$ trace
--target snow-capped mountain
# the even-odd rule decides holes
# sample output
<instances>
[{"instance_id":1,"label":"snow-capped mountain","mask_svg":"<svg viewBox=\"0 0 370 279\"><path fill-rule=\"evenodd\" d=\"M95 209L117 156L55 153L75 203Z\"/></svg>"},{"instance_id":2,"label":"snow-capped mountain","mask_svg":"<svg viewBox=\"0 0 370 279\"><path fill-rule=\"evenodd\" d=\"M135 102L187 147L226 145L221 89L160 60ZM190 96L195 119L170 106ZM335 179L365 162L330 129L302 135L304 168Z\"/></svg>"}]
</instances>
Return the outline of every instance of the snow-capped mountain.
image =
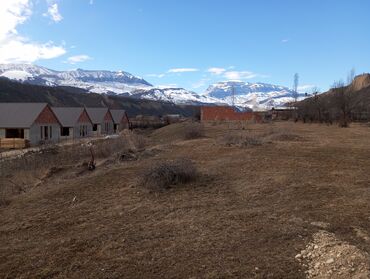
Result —
<instances>
[{"instance_id":1,"label":"snow-capped mountain","mask_svg":"<svg viewBox=\"0 0 370 279\"><path fill-rule=\"evenodd\" d=\"M22 82L40 85L55 86L69 86L81 88L93 93L108 94L116 94L128 96L141 99L146 99L170 102L177 104L190 104L194 105L201 104L230 105L234 104L237 107L243 109L249 108L255 110L261 110L273 107L280 107L289 102L293 101L294 92L286 87L262 83L252 83L235 81L219 82L208 87L206 91L200 94L181 88L159 88L155 87L143 79L126 72L120 71L96 71L79 69L68 71L56 71L44 67L28 64L0 64L0 77L5 77ZM300 94L300 99L304 96Z\"/></svg>"},{"instance_id":2,"label":"snow-capped mountain","mask_svg":"<svg viewBox=\"0 0 370 279\"><path fill-rule=\"evenodd\" d=\"M177 104L197 105L198 104L219 104L219 99L215 98L196 93L182 88L154 88L150 89L139 90L132 92L132 97L143 99L147 99L161 101L171 102Z\"/></svg>"},{"instance_id":3,"label":"snow-capped mountain","mask_svg":"<svg viewBox=\"0 0 370 279\"><path fill-rule=\"evenodd\" d=\"M254 110L258 110L267 109L273 107L283 107L285 104L294 100L294 92L287 87L261 83L253 83L237 81L227 81L225 82L219 82L208 87L208 89L204 92L204 96L218 99L220 103L224 103L232 105L234 100L234 105L237 107L244 108L248 107ZM305 95L299 93L298 97L301 98Z\"/></svg>"},{"instance_id":4,"label":"snow-capped mountain","mask_svg":"<svg viewBox=\"0 0 370 279\"><path fill-rule=\"evenodd\" d=\"M0 76L7 77L7 78L39 85L56 86L70 86L82 88L95 93L113 93L120 94L127 93L139 89L152 88L152 85L143 79L123 71L96 71L79 69L68 71L56 71L44 67L28 64L0 64Z\"/></svg>"}]
</instances>

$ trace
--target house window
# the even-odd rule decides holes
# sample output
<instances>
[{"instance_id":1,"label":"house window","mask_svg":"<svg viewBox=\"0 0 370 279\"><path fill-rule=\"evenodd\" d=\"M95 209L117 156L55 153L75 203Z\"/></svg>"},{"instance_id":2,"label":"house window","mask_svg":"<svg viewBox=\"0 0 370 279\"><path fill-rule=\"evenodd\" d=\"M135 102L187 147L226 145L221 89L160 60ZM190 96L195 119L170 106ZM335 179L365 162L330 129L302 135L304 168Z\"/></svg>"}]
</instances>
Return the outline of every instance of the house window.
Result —
<instances>
[{"instance_id":1,"label":"house window","mask_svg":"<svg viewBox=\"0 0 370 279\"><path fill-rule=\"evenodd\" d=\"M84 137L87 136L87 125L81 125L80 128L80 137Z\"/></svg>"},{"instance_id":2,"label":"house window","mask_svg":"<svg viewBox=\"0 0 370 279\"><path fill-rule=\"evenodd\" d=\"M40 126L40 136L41 140L48 140L52 138L52 126Z\"/></svg>"},{"instance_id":3,"label":"house window","mask_svg":"<svg viewBox=\"0 0 370 279\"><path fill-rule=\"evenodd\" d=\"M98 125L97 124L93 124L93 131L97 131L97 129Z\"/></svg>"},{"instance_id":4,"label":"house window","mask_svg":"<svg viewBox=\"0 0 370 279\"><path fill-rule=\"evenodd\" d=\"M61 127L61 136L69 136L70 135L70 131L69 127Z\"/></svg>"},{"instance_id":5,"label":"house window","mask_svg":"<svg viewBox=\"0 0 370 279\"><path fill-rule=\"evenodd\" d=\"M24 138L24 129L6 129L5 133L5 137L8 138Z\"/></svg>"}]
</instances>

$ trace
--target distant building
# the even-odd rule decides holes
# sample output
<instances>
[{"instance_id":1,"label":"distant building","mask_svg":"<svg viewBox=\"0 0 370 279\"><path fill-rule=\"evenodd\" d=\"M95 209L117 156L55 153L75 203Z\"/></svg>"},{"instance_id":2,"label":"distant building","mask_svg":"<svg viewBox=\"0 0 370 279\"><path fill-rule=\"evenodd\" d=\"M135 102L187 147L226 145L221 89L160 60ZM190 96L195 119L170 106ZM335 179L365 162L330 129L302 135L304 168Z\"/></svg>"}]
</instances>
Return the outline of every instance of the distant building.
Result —
<instances>
[{"instance_id":1,"label":"distant building","mask_svg":"<svg viewBox=\"0 0 370 279\"><path fill-rule=\"evenodd\" d=\"M57 142L59 139L61 124L49 105L45 103L0 103L0 138L19 138L28 140L32 146L43 142Z\"/></svg>"},{"instance_id":2,"label":"distant building","mask_svg":"<svg viewBox=\"0 0 370 279\"><path fill-rule=\"evenodd\" d=\"M260 114L253 112L242 112L238 111L234 108L229 106L202 106L201 109L200 117L201 121L246 121L248 120L261 121L261 117Z\"/></svg>"},{"instance_id":3,"label":"distant building","mask_svg":"<svg viewBox=\"0 0 370 279\"><path fill-rule=\"evenodd\" d=\"M112 114L110 112L108 108L86 108L87 113L92 122L93 126L92 128L92 132L94 136L105 135L113 134L114 133L113 126L114 126Z\"/></svg>"},{"instance_id":4,"label":"distant building","mask_svg":"<svg viewBox=\"0 0 370 279\"><path fill-rule=\"evenodd\" d=\"M277 109L273 108L271 110L271 119L274 120L288 120L292 118L293 118L294 112L297 110L294 108L288 108L280 109L282 108Z\"/></svg>"},{"instance_id":5,"label":"distant building","mask_svg":"<svg viewBox=\"0 0 370 279\"><path fill-rule=\"evenodd\" d=\"M60 138L63 139L82 138L91 136L92 134L93 125L91 120L87 113L86 109L81 107L52 107L52 109L61 124L60 133Z\"/></svg>"},{"instance_id":6,"label":"distant building","mask_svg":"<svg viewBox=\"0 0 370 279\"><path fill-rule=\"evenodd\" d=\"M168 124L176 123L180 121L181 119L181 115L179 114L167 114L162 117L165 123Z\"/></svg>"},{"instance_id":7,"label":"distant building","mask_svg":"<svg viewBox=\"0 0 370 279\"><path fill-rule=\"evenodd\" d=\"M129 128L129 119L127 114L125 110L113 109L110 110L113 120L114 128L113 126L114 133L118 133L123 130Z\"/></svg>"}]
</instances>

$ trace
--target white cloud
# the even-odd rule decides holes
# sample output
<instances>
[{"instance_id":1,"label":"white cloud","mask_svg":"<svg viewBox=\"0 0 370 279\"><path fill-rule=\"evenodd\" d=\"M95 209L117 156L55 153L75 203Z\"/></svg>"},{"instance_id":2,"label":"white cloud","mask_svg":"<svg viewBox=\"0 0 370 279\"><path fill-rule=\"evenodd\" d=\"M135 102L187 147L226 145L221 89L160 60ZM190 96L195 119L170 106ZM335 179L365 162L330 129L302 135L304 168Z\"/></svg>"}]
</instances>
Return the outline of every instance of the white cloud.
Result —
<instances>
[{"instance_id":1,"label":"white cloud","mask_svg":"<svg viewBox=\"0 0 370 279\"><path fill-rule=\"evenodd\" d=\"M164 74L148 74L147 76L149 77L162 78L166 75Z\"/></svg>"},{"instance_id":2,"label":"white cloud","mask_svg":"<svg viewBox=\"0 0 370 279\"><path fill-rule=\"evenodd\" d=\"M242 80L249 79L253 78L257 76L258 75L254 73L249 71L226 71L223 76L227 79L230 80Z\"/></svg>"},{"instance_id":3,"label":"white cloud","mask_svg":"<svg viewBox=\"0 0 370 279\"><path fill-rule=\"evenodd\" d=\"M192 85L192 87L193 89L197 89L202 87L206 85L209 80L210 79L202 79Z\"/></svg>"},{"instance_id":4,"label":"white cloud","mask_svg":"<svg viewBox=\"0 0 370 279\"><path fill-rule=\"evenodd\" d=\"M214 75L220 75L226 71L226 69L222 68L221 68L214 67L210 68L206 71Z\"/></svg>"},{"instance_id":5,"label":"white cloud","mask_svg":"<svg viewBox=\"0 0 370 279\"><path fill-rule=\"evenodd\" d=\"M1 0L0 9L0 63L31 63L41 59L51 59L63 55L66 51L63 46L57 46L52 42L41 43L35 42L18 34L17 27L20 25L25 23L32 13L32 3L28 0Z\"/></svg>"},{"instance_id":6,"label":"white cloud","mask_svg":"<svg viewBox=\"0 0 370 279\"><path fill-rule=\"evenodd\" d=\"M63 18L61 14L60 14L58 9L58 5L57 3L53 3L48 1L49 3L48 10L47 12L43 14L43 16L48 17L50 17L54 22L58 22L62 20Z\"/></svg>"},{"instance_id":7,"label":"white cloud","mask_svg":"<svg viewBox=\"0 0 370 279\"><path fill-rule=\"evenodd\" d=\"M95 3L93 2L95 1L91 0L89 2L90 5L93 5Z\"/></svg>"},{"instance_id":8,"label":"white cloud","mask_svg":"<svg viewBox=\"0 0 370 279\"><path fill-rule=\"evenodd\" d=\"M289 39L282 39L281 41L282 43L286 43L289 42Z\"/></svg>"},{"instance_id":9,"label":"white cloud","mask_svg":"<svg viewBox=\"0 0 370 279\"><path fill-rule=\"evenodd\" d=\"M93 59L90 56L86 55L75 55L77 56L72 56L67 58L67 63L72 64L74 64L82 62Z\"/></svg>"},{"instance_id":10,"label":"white cloud","mask_svg":"<svg viewBox=\"0 0 370 279\"><path fill-rule=\"evenodd\" d=\"M192 68L172 68L174 69L170 69L169 68L168 73L177 73L192 72L198 72L199 70L200 69Z\"/></svg>"}]
</instances>

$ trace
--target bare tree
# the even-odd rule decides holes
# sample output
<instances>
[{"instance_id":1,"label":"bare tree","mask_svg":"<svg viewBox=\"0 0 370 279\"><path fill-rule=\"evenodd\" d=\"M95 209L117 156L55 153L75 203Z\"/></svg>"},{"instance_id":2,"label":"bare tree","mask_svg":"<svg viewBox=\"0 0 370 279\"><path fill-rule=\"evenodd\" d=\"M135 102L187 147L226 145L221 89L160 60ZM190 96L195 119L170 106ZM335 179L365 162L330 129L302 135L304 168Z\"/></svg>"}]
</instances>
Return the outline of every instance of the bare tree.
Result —
<instances>
[{"instance_id":1,"label":"bare tree","mask_svg":"<svg viewBox=\"0 0 370 279\"><path fill-rule=\"evenodd\" d=\"M352 93L347 89L349 88L344 86L344 82L341 80L334 82L332 87L333 87L335 94L335 104L341 115L339 121L339 125L342 127L348 127L350 113L351 111L351 99Z\"/></svg>"},{"instance_id":2,"label":"bare tree","mask_svg":"<svg viewBox=\"0 0 370 279\"><path fill-rule=\"evenodd\" d=\"M320 93L320 89L317 87L313 87L311 90L313 97L314 106L315 114L317 111L317 119L321 124L322 120L322 112L323 108L321 99L319 95Z\"/></svg>"},{"instance_id":3,"label":"bare tree","mask_svg":"<svg viewBox=\"0 0 370 279\"><path fill-rule=\"evenodd\" d=\"M353 68L348 72L347 79L347 85L351 85L351 84L353 81L355 77L355 68Z\"/></svg>"}]
</instances>

